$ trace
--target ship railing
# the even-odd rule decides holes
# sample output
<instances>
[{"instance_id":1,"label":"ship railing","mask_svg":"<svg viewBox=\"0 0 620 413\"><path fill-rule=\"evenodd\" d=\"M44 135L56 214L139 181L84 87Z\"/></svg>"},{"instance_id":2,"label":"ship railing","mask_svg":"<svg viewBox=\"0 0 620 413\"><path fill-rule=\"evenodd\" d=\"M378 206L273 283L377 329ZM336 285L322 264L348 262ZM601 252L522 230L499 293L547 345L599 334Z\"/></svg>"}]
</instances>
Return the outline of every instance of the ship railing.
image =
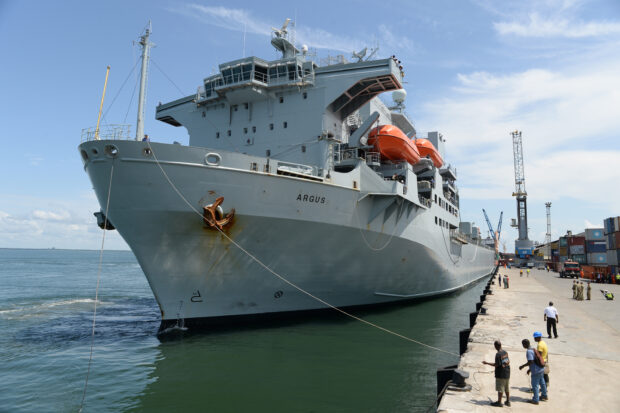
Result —
<instances>
[{"instance_id":1,"label":"ship railing","mask_svg":"<svg viewBox=\"0 0 620 413\"><path fill-rule=\"evenodd\" d=\"M372 167L375 166L380 166L381 161L380 154L377 152L366 152L365 158L367 165Z\"/></svg>"},{"instance_id":2,"label":"ship railing","mask_svg":"<svg viewBox=\"0 0 620 413\"><path fill-rule=\"evenodd\" d=\"M133 139L131 132L131 124L111 124L109 125L100 126L98 132L96 127L83 128L81 135L81 143L94 140L128 140Z\"/></svg>"},{"instance_id":3,"label":"ship railing","mask_svg":"<svg viewBox=\"0 0 620 413\"><path fill-rule=\"evenodd\" d=\"M343 149L341 145L337 145L337 149L334 152L334 163L340 163L344 161L352 159L356 159L359 157L357 148L344 148Z\"/></svg>"},{"instance_id":4,"label":"ship railing","mask_svg":"<svg viewBox=\"0 0 620 413\"><path fill-rule=\"evenodd\" d=\"M419 200L421 204L428 208L431 208L431 200L426 198L421 195L418 195Z\"/></svg>"}]
</instances>

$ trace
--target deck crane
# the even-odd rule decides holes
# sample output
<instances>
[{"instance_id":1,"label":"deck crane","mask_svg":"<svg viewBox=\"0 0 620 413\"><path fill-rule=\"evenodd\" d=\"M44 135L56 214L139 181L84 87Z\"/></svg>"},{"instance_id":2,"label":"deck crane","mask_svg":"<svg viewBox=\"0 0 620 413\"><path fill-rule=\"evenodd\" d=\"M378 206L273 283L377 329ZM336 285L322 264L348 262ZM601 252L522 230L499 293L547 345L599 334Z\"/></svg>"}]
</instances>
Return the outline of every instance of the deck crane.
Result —
<instances>
[{"instance_id":1,"label":"deck crane","mask_svg":"<svg viewBox=\"0 0 620 413\"><path fill-rule=\"evenodd\" d=\"M527 215L527 194L525 188L525 181L522 142L522 132L514 130L511 134L513 141L514 167L515 175L515 190L512 195L516 197L517 205L517 222L515 226L518 228L518 238L515 242L515 252L518 257L523 258L528 258L532 255L533 245L533 241L529 240L528 236Z\"/></svg>"}]
</instances>

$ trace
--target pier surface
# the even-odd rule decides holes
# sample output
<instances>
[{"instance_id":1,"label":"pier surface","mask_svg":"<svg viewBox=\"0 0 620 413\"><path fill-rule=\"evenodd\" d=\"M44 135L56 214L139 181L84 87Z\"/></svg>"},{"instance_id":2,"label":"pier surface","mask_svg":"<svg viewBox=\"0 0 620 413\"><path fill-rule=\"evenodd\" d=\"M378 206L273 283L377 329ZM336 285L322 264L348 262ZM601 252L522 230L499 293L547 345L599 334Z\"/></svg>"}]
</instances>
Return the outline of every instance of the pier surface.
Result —
<instances>
[{"instance_id":1,"label":"pier surface","mask_svg":"<svg viewBox=\"0 0 620 413\"><path fill-rule=\"evenodd\" d=\"M572 300L572 279L561 279L557 273L533 269L527 278L525 268L523 277L519 277L519 269L500 268L498 274L508 274L510 280L508 290L497 285L497 276L493 279L492 294L487 295L483 305L487 314L478 316L470 335L467 351L462 355L458 368L469 372L469 378L465 381L473 387L469 392L446 391L438 408L438 412L490 412L494 411L543 412L603 412L620 411L620 316L620 285L592 284L591 301ZM533 331L543 332L543 340L548 344L550 373L549 400L536 405L528 403L532 396L527 368L520 371L518 367L526 362L525 350L520 343L525 337L535 346ZM483 360L494 362L495 351L493 343L497 338L502 342L503 349L509 353L511 367L510 388L511 407L493 407L489 403L497 401L493 366L481 364ZM559 313L558 338L548 339L543 314L550 300ZM606 300L600 290L607 289L617 297L612 301Z\"/></svg>"}]
</instances>

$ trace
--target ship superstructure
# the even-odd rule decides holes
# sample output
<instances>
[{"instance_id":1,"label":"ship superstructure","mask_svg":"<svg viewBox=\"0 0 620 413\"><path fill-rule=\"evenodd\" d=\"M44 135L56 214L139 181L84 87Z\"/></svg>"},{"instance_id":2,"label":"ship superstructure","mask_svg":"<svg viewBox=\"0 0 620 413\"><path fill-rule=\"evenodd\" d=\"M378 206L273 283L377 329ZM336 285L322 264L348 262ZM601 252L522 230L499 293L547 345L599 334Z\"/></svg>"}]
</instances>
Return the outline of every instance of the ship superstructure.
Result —
<instances>
[{"instance_id":1,"label":"ship superstructure","mask_svg":"<svg viewBox=\"0 0 620 413\"><path fill-rule=\"evenodd\" d=\"M274 62L252 57L221 64L219 73L204 79L196 94L157 106L156 119L186 129L190 137L189 146L142 141L88 139L78 147L102 208L109 204L107 217L132 249L144 271L162 311L163 326L184 320L186 326L219 318L320 309L326 306L266 271L256 260L316 297L341 307L382 303L449 293L493 272L493 250L478 244L460 220L456 170L445 162L444 137L435 131L420 139L412 122L403 114L402 68L395 57L373 60L318 66L288 40L284 29L275 30L270 43L283 54ZM395 90L396 107L387 107L377 96Z\"/></svg>"}]
</instances>

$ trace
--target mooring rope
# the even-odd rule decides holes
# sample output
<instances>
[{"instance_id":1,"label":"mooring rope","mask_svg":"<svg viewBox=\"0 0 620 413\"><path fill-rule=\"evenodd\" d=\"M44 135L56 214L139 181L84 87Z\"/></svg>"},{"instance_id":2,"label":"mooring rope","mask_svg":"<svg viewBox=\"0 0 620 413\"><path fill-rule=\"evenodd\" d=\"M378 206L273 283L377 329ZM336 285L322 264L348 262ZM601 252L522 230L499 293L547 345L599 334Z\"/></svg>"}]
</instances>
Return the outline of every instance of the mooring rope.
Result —
<instances>
[{"instance_id":1,"label":"mooring rope","mask_svg":"<svg viewBox=\"0 0 620 413\"><path fill-rule=\"evenodd\" d=\"M220 229L216 227L219 233L264 269L295 289L330 308L346 316L372 327L421 346L457 357L461 357L459 354L438 348L421 342L376 324L354 315L340 308L335 306L316 296L277 273L231 238ZM155 161L165 178L174 190L190 209L194 211L202 220L203 216L183 195L170 179L161 165L152 148L149 141L147 143Z\"/></svg>"},{"instance_id":2,"label":"mooring rope","mask_svg":"<svg viewBox=\"0 0 620 413\"><path fill-rule=\"evenodd\" d=\"M112 183L114 168L114 163L112 163L111 167L109 184L104 221L103 233L100 251L96 286L94 307L91 338L90 351L88 365L80 407L78 411L82 412L84 405L90 371L93 357L93 353L95 332L97 308L98 297L98 293L100 282L100 278L102 267L102 260L108 223L108 214Z\"/></svg>"}]
</instances>

